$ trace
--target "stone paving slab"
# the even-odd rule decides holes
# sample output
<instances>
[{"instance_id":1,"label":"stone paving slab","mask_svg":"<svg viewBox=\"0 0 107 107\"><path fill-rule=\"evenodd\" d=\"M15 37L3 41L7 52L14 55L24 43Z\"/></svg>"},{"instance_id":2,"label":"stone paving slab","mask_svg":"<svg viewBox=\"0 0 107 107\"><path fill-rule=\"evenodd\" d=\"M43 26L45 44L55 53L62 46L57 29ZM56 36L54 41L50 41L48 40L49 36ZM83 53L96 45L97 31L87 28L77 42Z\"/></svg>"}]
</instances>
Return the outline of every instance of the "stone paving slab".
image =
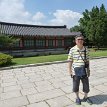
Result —
<instances>
[{"instance_id":1,"label":"stone paving slab","mask_svg":"<svg viewBox=\"0 0 107 107\"><path fill-rule=\"evenodd\" d=\"M36 103L28 105L27 107L49 107L49 105L45 102L38 102L40 103Z\"/></svg>"},{"instance_id":2,"label":"stone paving slab","mask_svg":"<svg viewBox=\"0 0 107 107\"><path fill-rule=\"evenodd\" d=\"M1 100L0 103L0 107L18 107L26 105L30 104L29 103L26 97L24 96L20 97L12 98L11 99L5 100Z\"/></svg>"},{"instance_id":3,"label":"stone paving slab","mask_svg":"<svg viewBox=\"0 0 107 107\"><path fill-rule=\"evenodd\" d=\"M54 89L56 90L47 91L35 94L31 95L29 95L27 96L30 103L32 103L42 101L53 98L63 95L64 95L64 92L59 89Z\"/></svg>"},{"instance_id":4,"label":"stone paving slab","mask_svg":"<svg viewBox=\"0 0 107 107\"><path fill-rule=\"evenodd\" d=\"M100 59L95 59L90 61L91 72L90 81L90 91L89 96L92 101L95 104L91 105L82 102L82 104L81 106L77 106L75 103L75 95L72 91L72 80L69 75L67 66L68 68L67 62L61 63L55 63L36 66L32 65L28 67L26 66L22 68L15 67L17 68L13 69L8 69L0 70L0 107L107 107L107 58L104 58ZM82 90L82 84L80 84L80 98L82 99L84 96Z\"/></svg>"},{"instance_id":5,"label":"stone paving slab","mask_svg":"<svg viewBox=\"0 0 107 107\"><path fill-rule=\"evenodd\" d=\"M73 103L70 99L65 96L62 96L58 97L51 99L45 101L52 107L63 107L69 105Z\"/></svg>"},{"instance_id":6,"label":"stone paving slab","mask_svg":"<svg viewBox=\"0 0 107 107\"><path fill-rule=\"evenodd\" d=\"M21 92L23 96L32 94L39 93L37 91L34 87L32 88L22 89Z\"/></svg>"},{"instance_id":7,"label":"stone paving slab","mask_svg":"<svg viewBox=\"0 0 107 107\"><path fill-rule=\"evenodd\" d=\"M13 98L17 97L22 96L20 92L21 91L9 91L11 92L1 93L0 98L0 100L3 100Z\"/></svg>"}]
</instances>

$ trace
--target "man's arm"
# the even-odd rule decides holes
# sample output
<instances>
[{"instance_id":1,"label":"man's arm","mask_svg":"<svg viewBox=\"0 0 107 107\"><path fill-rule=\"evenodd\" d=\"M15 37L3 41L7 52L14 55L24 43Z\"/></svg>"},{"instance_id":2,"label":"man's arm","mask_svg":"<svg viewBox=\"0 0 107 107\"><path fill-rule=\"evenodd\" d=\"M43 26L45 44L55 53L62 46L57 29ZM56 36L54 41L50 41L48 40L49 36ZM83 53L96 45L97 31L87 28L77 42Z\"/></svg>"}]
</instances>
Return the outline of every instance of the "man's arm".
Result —
<instances>
[{"instance_id":1,"label":"man's arm","mask_svg":"<svg viewBox=\"0 0 107 107\"><path fill-rule=\"evenodd\" d=\"M70 49L68 56L68 68L69 74L72 78L72 66L73 60L72 49Z\"/></svg>"},{"instance_id":2,"label":"man's arm","mask_svg":"<svg viewBox=\"0 0 107 107\"><path fill-rule=\"evenodd\" d=\"M90 74L90 66L89 55L89 51L86 47L87 51L87 54L86 55L88 67L87 68L87 75L89 78Z\"/></svg>"},{"instance_id":3,"label":"man's arm","mask_svg":"<svg viewBox=\"0 0 107 107\"><path fill-rule=\"evenodd\" d=\"M90 65L88 60L87 62L88 65L87 70L87 75L89 78L90 74Z\"/></svg>"},{"instance_id":4,"label":"man's arm","mask_svg":"<svg viewBox=\"0 0 107 107\"><path fill-rule=\"evenodd\" d=\"M68 64L68 70L70 75L72 75L72 61L69 61Z\"/></svg>"}]
</instances>

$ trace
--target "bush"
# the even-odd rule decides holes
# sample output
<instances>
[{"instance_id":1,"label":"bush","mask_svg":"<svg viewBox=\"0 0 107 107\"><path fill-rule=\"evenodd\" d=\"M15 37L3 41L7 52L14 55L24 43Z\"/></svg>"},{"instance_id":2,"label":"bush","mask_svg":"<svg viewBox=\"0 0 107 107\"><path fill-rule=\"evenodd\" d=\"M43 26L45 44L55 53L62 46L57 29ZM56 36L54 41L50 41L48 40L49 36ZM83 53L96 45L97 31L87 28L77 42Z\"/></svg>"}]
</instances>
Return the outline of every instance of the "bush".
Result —
<instances>
[{"instance_id":1,"label":"bush","mask_svg":"<svg viewBox=\"0 0 107 107\"><path fill-rule=\"evenodd\" d=\"M1 53L0 54L0 66L8 65L12 63L12 59L13 57L9 55Z\"/></svg>"}]
</instances>

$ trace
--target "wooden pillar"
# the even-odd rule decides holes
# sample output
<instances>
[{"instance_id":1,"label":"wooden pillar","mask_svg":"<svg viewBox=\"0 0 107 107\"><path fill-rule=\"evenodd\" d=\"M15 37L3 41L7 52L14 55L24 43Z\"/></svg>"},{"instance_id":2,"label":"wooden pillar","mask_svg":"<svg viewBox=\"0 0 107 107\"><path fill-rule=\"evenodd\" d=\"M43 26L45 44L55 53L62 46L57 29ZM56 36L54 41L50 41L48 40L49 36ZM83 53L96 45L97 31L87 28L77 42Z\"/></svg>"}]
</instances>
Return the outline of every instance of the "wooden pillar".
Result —
<instances>
[{"instance_id":1,"label":"wooden pillar","mask_svg":"<svg viewBox=\"0 0 107 107\"><path fill-rule=\"evenodd\" d=\"M64 36L62 39L62 47L64 47Z\"/></svg>"},{"instance_id":2,"label":"wooden pillar","mask_svg":"<svg viewBox=\"0 0 107 107\"><path fill-rule=\"evenodd\" d=\"M22 43L24 49L24 37L22 37Z\"/></svg>"},{"instance_id":3,"label":"wooden pillar","mask_svg":"<svg viewBox=\"0 0 107 107\"><path fill-rule=\"evenodd\" d=\"M34 48L36 48L36 37L34 37Z\"/></svg>"},{"instance_id":4,"label":"wooden pillar","mask_svg":"<svg viewBox=\"0 0 107 107\"><path fill-rule=\"evenodd\" d=\"M56 49L58 46L58 40L56 36Z\"/></svg>"},{"instance_id":5,"label":"wooden pillar","mask_svg":"<svg viewBox=\"0 0 107 107\"><path fill-rule=\"evenodd\" d=\"M48 48L48 37L46 35L45 39L46 43L45 41L45 48Z\"/></svg>"},{"instance_id":6,"label":"wooden pillar","mask_svg":"<svg viewBox=\"0 0 107 107\"><path fill-rule=\"evenodd\" d=\"M24 41L23 37L21 37L20 42L20 48L23 48L24 46Z\"/></svg>"},{"instance_id":7,"label":"wooden pillar","mask_svg":"<svg viewBox=\"0 0 107 107\"><path fill-rule=\"evenodd\" d=\"M55 38L55 49L56 47L56 36Z\"/></svg>"}]
</instances>

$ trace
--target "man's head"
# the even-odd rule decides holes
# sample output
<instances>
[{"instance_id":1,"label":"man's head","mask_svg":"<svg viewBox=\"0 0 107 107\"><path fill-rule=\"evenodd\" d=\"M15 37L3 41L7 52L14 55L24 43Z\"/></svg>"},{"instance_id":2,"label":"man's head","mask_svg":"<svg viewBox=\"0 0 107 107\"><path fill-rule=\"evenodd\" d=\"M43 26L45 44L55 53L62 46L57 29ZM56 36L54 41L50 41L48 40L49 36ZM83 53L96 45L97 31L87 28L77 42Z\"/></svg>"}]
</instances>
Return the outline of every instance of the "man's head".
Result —
<instances>
[{"instance_id":1,"label":"man's head","mask_svg":"<svg viewBox=\"0 0 107 107\"><path fill-rule=\"evenodd\" d=\"M79 35L75 37L75 39L76 45L81 46L83 46L84 41L84 37L81 35Z\"/></svg>"}]
</instances>

